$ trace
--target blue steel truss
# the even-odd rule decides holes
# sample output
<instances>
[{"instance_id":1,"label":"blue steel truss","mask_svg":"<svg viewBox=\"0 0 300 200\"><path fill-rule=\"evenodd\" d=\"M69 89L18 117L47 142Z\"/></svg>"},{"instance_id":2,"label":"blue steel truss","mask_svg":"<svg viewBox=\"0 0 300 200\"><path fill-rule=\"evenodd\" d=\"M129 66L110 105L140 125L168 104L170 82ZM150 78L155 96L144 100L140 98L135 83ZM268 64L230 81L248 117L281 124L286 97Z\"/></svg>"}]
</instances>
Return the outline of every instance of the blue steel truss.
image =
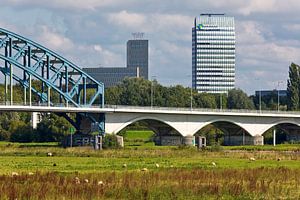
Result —
<instances>
[{"instance_id":1,"label":"blue steel truss","mask_svg":"<svg viewBox=\"0 0 300 200\"><path fill-rule=\"evenodd\" d=\"M17 34L4 29L0 28L0 71L5 75L5 103L13 104L13 80L17 81L24 89L24 105L32 105L32 92L39 97L39 102L46 104L49 106L63 106L86 107L96 106L100 107L104 107L104 87L103 83L99 82L83 71L79 67L52 51L36 43ZM104 121L102 122L103 117L100 117L100 121L91 116L88 116L88 113L81 113L82 116L90 118L92 122L98 122L100 130L104 130ZM40 88L33 87L32 80L39 80L41 84ZM50 95L56 92L59 96L59 102L54 102L52 96ZM14 69L22 70L22 73L14 73ZM10 88L10 92L8 92L8 85ZM29 92L29 98L26 96ZM7 97L9 93L11 97ZM25 101L28 99L29 103Z\"/></svg>"}]
</instances>

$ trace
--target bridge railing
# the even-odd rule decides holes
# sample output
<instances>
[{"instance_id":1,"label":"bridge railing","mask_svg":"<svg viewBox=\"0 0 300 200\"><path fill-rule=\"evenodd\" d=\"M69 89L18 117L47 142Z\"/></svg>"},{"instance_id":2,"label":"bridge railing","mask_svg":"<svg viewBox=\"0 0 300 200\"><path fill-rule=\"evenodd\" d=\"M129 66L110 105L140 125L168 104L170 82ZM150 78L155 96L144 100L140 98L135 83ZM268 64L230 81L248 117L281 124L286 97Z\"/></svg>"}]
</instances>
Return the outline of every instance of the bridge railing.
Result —
<instances>
[{"instance_id":1,"label":"bridge railing","mask_svg":"<svg viewBox=\"0 0 300 200\"><path fill-rule=\"evenodd\" d=\"M151 106L153 107L147 106L139 106L119 105L107 105L107 103L104 107L104 108L121 109L126 109L149 110L168 111L177 111L196 112L214 112L214 113L218 112L222 113L226 112L231 113L244 113L263 114L300 114L300 112L298 111L287 111L267 110L259 110L239 109L220 109L200 108L191 108L193 109L186 107L163 107Z\"/></svg>"},{"instance_id":2,"label":"bridge railing","mask_svg":"<svg viewBox=\"0 0 300 200\"><path fill-rule=\"evenodd\" d=\"M163 107L151 106L153 107L147 106L140 106L118 105L110 105L106 104L103 108L99 108L99 105L97 105L88 106L85 108L103 109L131 109L149 111L173 111L194 112L203 112L224 113L243 113L264 114L299 114L300 116L300 111L286 111L268 110L258 110L236 109L219 109L201 108L197 108L177 107ZM32 102L32 104L31 105L22 103L23 102L15 102L14 101L12 105L9 104L12 102L6 102L6 103L2 101L1 103L0 101L0 106L33 106L44 107L48 107L50 106L46 103ZM72 108L76 108L74 105L70 104L67 105L65 104L56 103L58 104L53 104L49 107L57 107L64 108L68 107ZM86 107L82 107L80 108L84 108Z\"/></svg>"}]
</instances>

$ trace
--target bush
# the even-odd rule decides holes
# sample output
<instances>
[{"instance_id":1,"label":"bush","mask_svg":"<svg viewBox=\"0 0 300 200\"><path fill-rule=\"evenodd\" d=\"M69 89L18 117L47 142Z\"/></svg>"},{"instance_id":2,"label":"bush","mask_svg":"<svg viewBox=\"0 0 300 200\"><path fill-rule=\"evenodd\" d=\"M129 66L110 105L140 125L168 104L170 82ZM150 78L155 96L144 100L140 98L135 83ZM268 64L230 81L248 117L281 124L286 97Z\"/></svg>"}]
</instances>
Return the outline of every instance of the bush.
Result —
<instances>
[{"instance_id":1,"label":"bush","mask_svg":"<svg viewBox=\"0 0 300 200\"><path fill-rule=\"evenodd\" d=\"M0 129L0 141L9 141L10 137L10 132L4 129Z\"/></svg>"},{"instance_id":2,"label":"bush","mask_svg":"<svg viewBox=\"0 0 300 200\"><path fill-rule=\"evenodd\" d=\"M118 144L117 140L117 136L113 134L108 134L104 136L103 141L103 147L104 149L115 148L120 148L122 147Z\"/></svg>"},{"instance_id":3,"label":"bush","mask_svg":"<svg viewBox=\"0 0 300 200\"><path fill-rule=\"evenodd\" d=\"M13 142L32 142L34 139L34 135L32 127L29 125L23 124L19 124L12 133L10 137L10 141Z\"/></svg>"}]
</instances>

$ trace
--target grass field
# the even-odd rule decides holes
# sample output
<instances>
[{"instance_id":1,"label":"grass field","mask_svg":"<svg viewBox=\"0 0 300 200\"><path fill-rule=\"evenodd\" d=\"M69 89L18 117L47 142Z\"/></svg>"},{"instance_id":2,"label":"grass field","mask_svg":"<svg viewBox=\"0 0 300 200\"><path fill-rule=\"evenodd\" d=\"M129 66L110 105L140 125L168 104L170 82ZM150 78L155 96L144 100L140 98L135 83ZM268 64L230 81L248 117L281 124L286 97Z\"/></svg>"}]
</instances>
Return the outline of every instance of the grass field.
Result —
<instances>
[{"instance_id":1,"label":"grass field","mask_svg":"<svg viewBox=\"0 0 300 200\"><path fill-rule=\"evenodd\" d=\"M221 151L214 152L210 147L205 150L199 150L195 148L177 147L156 147L150 144L151 132L141 134L137 131L127 132L125 136L127 147L123 149L96 151L90 148L69 148L65 149L58 147L56 143L35 143L25 144L0 142L0 199L300 199L300 156L299 145L287 145L256 147L222 147ZM48 152L53 153L51 157L46 156Z\"/></svg>"}]
</instances>

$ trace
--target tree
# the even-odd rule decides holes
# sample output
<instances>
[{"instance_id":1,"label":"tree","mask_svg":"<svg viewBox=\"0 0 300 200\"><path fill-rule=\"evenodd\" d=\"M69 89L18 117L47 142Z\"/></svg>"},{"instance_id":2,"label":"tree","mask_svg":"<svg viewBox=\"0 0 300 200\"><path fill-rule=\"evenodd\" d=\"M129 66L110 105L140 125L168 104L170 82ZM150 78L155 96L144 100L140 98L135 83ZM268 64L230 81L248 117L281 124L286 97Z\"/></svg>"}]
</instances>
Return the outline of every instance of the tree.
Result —
<instances>
[{"instance_id":1,"label":"tree","mask_svg":"<svg viewBox=\"0 0 300 200\"><path fill-rule=\"evenodd\" d=\"M196 101L196 106L202 108L213 108L213 109L217 108L217 104L215 96L213 94L203 93L199 93L201 94L194 95L195 103Z\"/></svg>"},{"instance_id":2,"label":"tree","mask_svg":"<svg viewBox=\"0 0 300 200\"><path fill-rule=\"evenodd\" d=\"M247 94L240 89L233 89L228 92L228 109L255 109L253 101L247 96Z\"/></svg>"},{"instance_id":3,"label":"tree","mask_svg":"<svg viewBox=\"0 0 300 200\"><path fill-rule=\"evenodd\" d=\"M289 78L287 84L287 97L288 101L287 102L288 110L298 110L299 108L299 87L300 82L299 71L299 66L293 63L292 62L289 68Z\"/></svg>"},{"instance_id":4,"label":"tree","mask_svg":"<svg viewBox=\"0 0 300 200\"><path fill-rule=\"evenodd\" d=\"M28 124L27 124L22 121L16 121L12 123L11 122L10 133L11 133L10 137L10 141L15 142L31 142L34 140L34 136L32 127Z\"/></svg>"},{"instance_id":5,"label":"tree","mask_svg":"<svg viewBox=\"0 0 300 200\"><path fill-rule=\"evenodd\" d=\"M48 142L61 141L69 132L71 126L70 124L65 118L56 116L55 114L51 114L48 116L43 117L42 121L37 125L37 128L35 132L35 140L39 142Z\"/></svg>"}]
</instances>

